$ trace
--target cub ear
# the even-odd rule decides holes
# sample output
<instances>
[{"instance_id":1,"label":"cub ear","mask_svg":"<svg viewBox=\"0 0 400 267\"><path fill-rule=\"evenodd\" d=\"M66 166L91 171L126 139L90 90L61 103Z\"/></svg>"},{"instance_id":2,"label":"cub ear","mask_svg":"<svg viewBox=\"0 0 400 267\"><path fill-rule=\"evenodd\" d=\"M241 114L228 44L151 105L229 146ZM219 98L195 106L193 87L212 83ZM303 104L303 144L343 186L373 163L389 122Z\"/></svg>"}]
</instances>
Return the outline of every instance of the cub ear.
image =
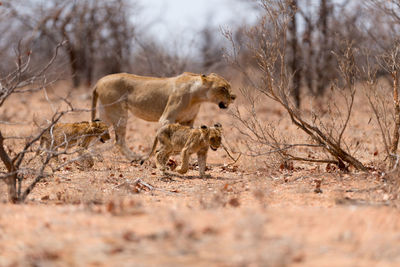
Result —
<instances>
[{"instance_id":1,"label":"cub ear","mask_svg":"<svg viewBox=\"0 0 400 267\"><path fill-rule=\"evenodd\" d=\"M97 118L92 121L94 122L98 122L102 121L98 118Z\"/></svg>"},{"instance_id":2,"label":"cub ear","mask_svg":"<svg viewBox=\"0 0 400 267\"><path fill-rule=\"evenodd\" d=\"M202 74L201 77L202 82L205 83L207 82L207 76L204 74Z\"/></svg>"},{"instance_id":3,"label":"cub ear","mask_svg":"<svg viewBox=\"0 0 400 267\"><path fill-rule=\"evenodd\" d=\"M214 127L219 128L223 127L222 126L219 122L217 123L216 124L215 122Z\"/></svg>"},{"instance_id":4,"label":"cub ear","mask_svg":"<svg viewBox=\"0 0 400 267\"><path fill-rule=\"evenodd\" d=\"M201 125L201 129L206 129L209 128L205 125Z\"/></svg>"}]
</instances>

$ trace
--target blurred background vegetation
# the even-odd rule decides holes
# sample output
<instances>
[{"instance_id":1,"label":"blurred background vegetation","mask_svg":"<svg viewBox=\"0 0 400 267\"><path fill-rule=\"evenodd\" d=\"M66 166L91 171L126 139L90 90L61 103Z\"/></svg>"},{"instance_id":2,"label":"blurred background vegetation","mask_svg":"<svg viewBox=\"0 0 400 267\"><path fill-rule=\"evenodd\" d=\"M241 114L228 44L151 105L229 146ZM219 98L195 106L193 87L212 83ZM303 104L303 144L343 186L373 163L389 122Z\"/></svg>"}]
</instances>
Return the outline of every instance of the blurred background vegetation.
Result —
<instances>
[{"instance_id":1,"label":"blurred background vegetation","mask_svg":"<svg viewBox=\"0 0 400 267\"><path fill-rule=\"evenodd\" d=\"M41 64L50 58L54 47L63 40L67 42L53 67L60 78L71 80L74 87L93 84L98 78L107 74L119 72L129 72L143 75L170 76L186 71L206 73L213 71L231 74L230 68L223 59L224 51L230 45L223 37L219 26L211 23L213 17L218 17L222 11L213 9L205 25L197 26L194 39L188 44L185 38L176 33L177 40L166 43L158 37L157 31L147 30L159 23L167 23L156 16L144 22L139 21L144 10L142 2L131 0L91 0L69 1L62 0L36 1L11 0L1 2L0 11L0 58L0 76L3 77L15 67L16 48L19 43L26 52L31 51L34 65ZM397 34L400 23L400 10L399 1L370 0L364 1L350 0L344 1L322 0L284 0L290 9L293 20L287 30L288 42L287 50L289 65L295 75L293 81L296 101L300 103L300 86L313 95L323 95L330 82L338 77L333 53L338 51L343 40L353 42L358 49L368 49L370 59L388 51L397 40ZM223 28L232 32L234 40L239 44L244 44L249 26L244 22L261 23L265 10L261 5L273 1L255 1L237 0L252 19L227 21ZM240 60L250 66L257 64L253 57L249 56L246 45L241 45ZM361 68L367 64L366 56L359 55L356 60ZM384 75L388 72L383 68L378 70L378 75ZM229 12L230 6L226 6L224 13Z\"/></svg>"}]
</instances>

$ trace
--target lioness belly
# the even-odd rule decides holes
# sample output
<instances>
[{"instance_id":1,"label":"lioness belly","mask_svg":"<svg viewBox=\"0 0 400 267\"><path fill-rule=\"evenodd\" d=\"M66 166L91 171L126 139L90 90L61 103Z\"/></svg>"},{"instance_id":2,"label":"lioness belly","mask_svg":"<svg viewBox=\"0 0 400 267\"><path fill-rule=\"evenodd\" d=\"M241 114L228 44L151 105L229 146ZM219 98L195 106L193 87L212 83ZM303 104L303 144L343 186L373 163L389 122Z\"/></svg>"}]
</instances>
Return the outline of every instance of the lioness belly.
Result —
<instances>
[{"instance_id":1,"label":"lioness belly","mask_svg":"<svg viewBox=\"0 0 400 267\"><path fill-rule=\"evenodd\" d=\"M162 114L162 112L156 112L153 110L151 110L148 112L145 110L131 106L130 109L131 113L136 117L141 119L144 120L152 122L157 122L161 116Z\"/></svg>"},{"instance_id":2,"label":"lioness belly","mask_svg":"<svg viewBox=\"0 0 400 267\"><path fill-rule=\"evenodd\" d=\"M161 116L163 113L167 104L167 99L164 98L166 97L158 96L154 96L154 98L150 98L136 99L132 101L129 101L128 106L132 114L137 117L144 120L149 121L158 121Z\"/></svg>"}]
</instances>

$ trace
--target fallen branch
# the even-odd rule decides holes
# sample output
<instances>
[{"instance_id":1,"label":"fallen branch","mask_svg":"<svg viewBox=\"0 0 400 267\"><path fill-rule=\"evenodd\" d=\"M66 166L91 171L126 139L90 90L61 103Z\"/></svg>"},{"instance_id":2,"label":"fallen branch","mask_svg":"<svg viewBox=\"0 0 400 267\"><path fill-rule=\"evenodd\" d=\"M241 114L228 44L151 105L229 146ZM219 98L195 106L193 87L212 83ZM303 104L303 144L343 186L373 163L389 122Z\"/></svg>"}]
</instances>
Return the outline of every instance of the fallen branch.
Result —
<instances>
[{"instance_id":1,"label":"fallen branch","mask_svg":"<svg viewBox=\"0 0 400 267\"><path fill-rule=\"evenodd\" d=\"M132 186L133 188L134 186L134 191L138 193L142 190L145 189L152 191L156 190L159 191L169 194L176 194L176 192L164 190L159 188L157 188L141 180L143 179L139 178L133 181L133 182L127 179L122 183L113 187L113 189L115 189L123 187L128 187L130 190Z\"/></svg>"}]
</instances>

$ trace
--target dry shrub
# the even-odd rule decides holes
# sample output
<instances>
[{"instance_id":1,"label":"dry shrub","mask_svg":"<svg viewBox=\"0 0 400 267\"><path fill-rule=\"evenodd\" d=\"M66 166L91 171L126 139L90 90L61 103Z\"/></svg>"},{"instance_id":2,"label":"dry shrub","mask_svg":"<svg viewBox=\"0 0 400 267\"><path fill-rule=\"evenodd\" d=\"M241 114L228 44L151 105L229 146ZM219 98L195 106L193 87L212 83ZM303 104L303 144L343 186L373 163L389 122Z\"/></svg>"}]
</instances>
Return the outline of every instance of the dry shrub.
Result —
<instances>
[{"instance_id":1,"label":"dry shrub","mask_svg":"<svg viewBox=\"0 0 400 267\"><path fill-rule=\"evenodd\" d=\"M260 23L247 31L247 41L244 45L258 64L258 68L249 70L239 62L240 45L235 42L231 32L225 32L225 36L232 43L232 48L227 57L236 68L240 70L247 82L247 87L241 89L242 95L248 103L246 113L242 114L240 109L237 109L234 115L238 122L237 128L249 141L259 145L258 151L251 151L249 145L250 155L261 156L274 153L280 156L283 162L292 160L321 163L333 163L343 170L347 170L349 165L359 170L366 171L366 167L357 159L353 155L354 150L348 142L345 133L348 127L352 114L356 90L355 82L359 73L355 58L358 51L351 42L342 42L340 53L335 54L338 71L341 75L341 79L337 81L333 87L333 94L342 99L322 104L325 110L302 110L298 109L292 99L294 71L288 66L287 55L287 33L291 17L291 12L286 1L260 1L265 14ZM288 143L287 135L276 131L274 126L265 122L257 111L257 106L267 104L259 102L260 94L280 105L290 118L292 124L298 128L299 132L304 134L305 138L301 139L296 135L296 143ZM300 149L305 149L306 153L299 154ZM311 153L317 150L321 153Z\"/></svg>"},{"instance_id":2,"label":"dry shrub","mask_svg":"<svg viewBox=\"0 0 400 267\"><path fill-rule=\"evenodd\" d=\"M367 80L364 84L365 92L370 106L380 130L386 158L389 162L389 168L394 169L398 167L399 160L399 156L397 153L399 140L400 114L399 86L400 68L400 42L398 41L393 43L390 48L374 58L376 60L367 61L369 63L365 69ZM379 82L377 75L379 69L382 69L390 75L390 86L392 91L391 97L389 97L389 90ZM365 53L369 56L369 50Z\"/></svg>"},{"instance_id":3,"label":"dry shrub","mask_svg":"<svg viewBox=\"0 0 400 267\"><path fill-rule=\"evenodd\" d=\"M62 155L71 155L77 152L82 152L82 148L69 149L67 144L64 149L59 149L65 142L57 147L52 147L43 152L39 145L39 141L43 134L51 130L54 125L66 114L74 112L87 112L90 110L82 110L74 108L71 103L67 98L60 98L65 105L65 110L55 109L51 100L47 98L49 105L54 109L46 126L40 128L34 133L30 135L23 131L19 131L12 135L3 129L0 132L0 159L6 168L0 170L0 180L2 180L7 184L9 201L13 203L19 203L24 202L35 187L39 182L65 167L72 162L84 160L85 155L80 155L63 162L51 162L56 158ZM31 65L31 49L24 47L22 40L18 47L16 60L17 64L16 68L7 75L0 78L1 85L0 96L0 107L13 96L41 91L47 96L46 88L56 81L47 79L47 73L57 56L59 49L66 43L61 43L56 46L53 56L47 63L37 68ZM15 124L15 119L23 119L11 117L12 121L1 121L0 124L9 125ZM17 124L27 124L25 123L17 122Z\"/></svg>"}]
</instances>

